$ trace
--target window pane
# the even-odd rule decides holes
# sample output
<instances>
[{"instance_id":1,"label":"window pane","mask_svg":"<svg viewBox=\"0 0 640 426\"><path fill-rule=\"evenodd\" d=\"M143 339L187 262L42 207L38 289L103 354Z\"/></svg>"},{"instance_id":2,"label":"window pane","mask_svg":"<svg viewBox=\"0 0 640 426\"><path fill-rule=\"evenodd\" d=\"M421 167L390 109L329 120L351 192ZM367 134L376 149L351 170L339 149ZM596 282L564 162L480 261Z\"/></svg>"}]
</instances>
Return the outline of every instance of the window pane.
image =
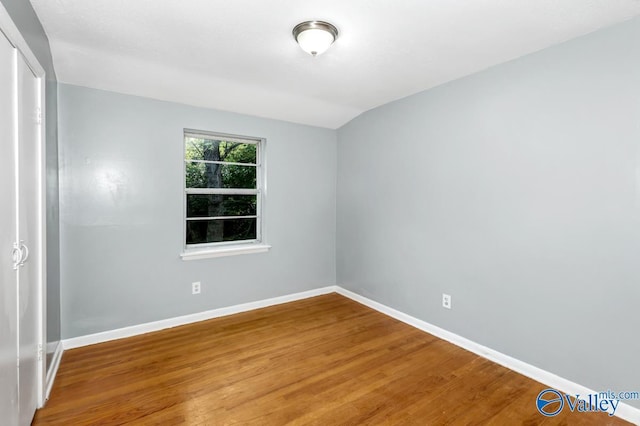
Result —
<instances>
[{"instance_id":1,"label":"window pane","mask_svg":"<svg viewBox=\"0 0 640 426\"><path fill-rule=\"evenodd\" d=\"M195 160L221 161L241 163L257 163L256 159L257 157L256 144L233 142L215 139L206 139L187 136L185 138L185 158Z\"/></svg>"},{"instance_id":2,"label":"window pane","mask_svg":"<svg viewBox=\"0 0 640 426\"><path fill-rule=\"evenodd\" d=\"M257 219L222 219L218 220L205 220L187 221L186 236L186 244L192 244L209 243L230 241L253 240L257 238L256 227Z\"/></svg>"},{"instance_id":3,"label":"window pane","mask_svg":"<svg viewBox=\"0 0 640 426\"><path fill-rule=\"evenodd\" d=\"M231 188L256 189L256 166L250 166L186 162L186 188Z\"/></svg>"},{"instance_id":4,"label":"window pane","mask_svg":"<svg viewBox=\"0 0 640 426\"><path fill-rule=\"evenodd\" d=\"M189 194L187 197L187 217L206 217L229 216L243 216L256 215L256 201L257 197L254 195L199 195Z\"/></svg>"}]
</instances>

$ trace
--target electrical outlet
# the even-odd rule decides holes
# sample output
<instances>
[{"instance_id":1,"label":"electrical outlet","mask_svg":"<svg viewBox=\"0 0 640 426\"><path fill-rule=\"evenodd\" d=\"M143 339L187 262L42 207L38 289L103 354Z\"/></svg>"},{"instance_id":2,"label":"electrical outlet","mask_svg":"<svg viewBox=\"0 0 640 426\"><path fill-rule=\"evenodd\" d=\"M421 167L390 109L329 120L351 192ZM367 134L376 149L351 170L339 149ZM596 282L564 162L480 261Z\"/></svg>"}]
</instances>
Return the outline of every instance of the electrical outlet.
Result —
<instances>
[{"instance_id":1,"label":"electrical outlet","mask_svg":"<svg viewBox=\"0 0 640 426\"><path fill-rule=\"evenodd\" d=\"M442 306L447 309L451 309L452 307L452 299L451 295L445 294L443 292L442 297Z\"/></svg>"},{"instance_id":2,"label":"electrical outlet","mask_svg":"<svg viewBox=\"0 0 640 426\"><path fill-rule=\"evenodd\" d=\"M201 290L201 283L199 282L193 282L192 285L192 294L200 294Z\"/></svg>"}]
</instances>

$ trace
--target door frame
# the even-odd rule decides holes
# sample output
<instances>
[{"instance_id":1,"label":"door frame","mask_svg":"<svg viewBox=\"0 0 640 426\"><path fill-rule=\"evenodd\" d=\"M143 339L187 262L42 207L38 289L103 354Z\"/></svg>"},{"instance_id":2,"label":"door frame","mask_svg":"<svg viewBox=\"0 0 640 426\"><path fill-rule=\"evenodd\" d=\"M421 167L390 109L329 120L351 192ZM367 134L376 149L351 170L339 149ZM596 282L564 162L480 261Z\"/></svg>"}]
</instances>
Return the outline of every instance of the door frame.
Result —
<instances>
[{"instance_id":1,"label":"door frame","mask_svg":"<svg viewBox=\"0 0 640 426\"><path fill-rule=\"evenodd\" d=\"M37 296L36 311L40 318L36 318L38 342L37 365L37 407L41 408L44 404L46 399L46 388L45 384L46 376L46 354L43 350L46 346L46 144L45 85L46 77L44 69L11 18L4 5L0 2L0 30L23 57L26 63L38 79L38 84L40 107L40 122L37 158L39 166L37 171L38 175L38 186L37 190L38 206L38 221L37 240L39 248L38 253L40 261L37 266L38 270L36 284Z\"/></svg>"}]
</instances>

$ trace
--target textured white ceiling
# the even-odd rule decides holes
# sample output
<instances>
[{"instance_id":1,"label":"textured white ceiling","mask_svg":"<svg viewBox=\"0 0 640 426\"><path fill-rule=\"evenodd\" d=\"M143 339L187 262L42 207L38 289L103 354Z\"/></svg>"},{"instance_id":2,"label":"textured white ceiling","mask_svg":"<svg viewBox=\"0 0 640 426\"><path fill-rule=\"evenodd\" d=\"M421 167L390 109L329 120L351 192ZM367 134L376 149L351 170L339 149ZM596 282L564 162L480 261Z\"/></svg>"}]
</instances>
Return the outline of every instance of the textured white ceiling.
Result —
<instances>
[{"instance_id":1,"label":"textured white ceiling","mask_svg":"<svg viewBox=\"0 0 640 426\"><path fill-rule=\"evenodd\" d=\"M640 15L640 0L224 0L31 0L50 40L57 75L60 82L331 128L337 128L366 110L609 25ZM327 20L338 27L341 35L329 51L316 58L304 53L293 40L291 30L297 23L310 19Z\"/></svg>"}]
</instances>

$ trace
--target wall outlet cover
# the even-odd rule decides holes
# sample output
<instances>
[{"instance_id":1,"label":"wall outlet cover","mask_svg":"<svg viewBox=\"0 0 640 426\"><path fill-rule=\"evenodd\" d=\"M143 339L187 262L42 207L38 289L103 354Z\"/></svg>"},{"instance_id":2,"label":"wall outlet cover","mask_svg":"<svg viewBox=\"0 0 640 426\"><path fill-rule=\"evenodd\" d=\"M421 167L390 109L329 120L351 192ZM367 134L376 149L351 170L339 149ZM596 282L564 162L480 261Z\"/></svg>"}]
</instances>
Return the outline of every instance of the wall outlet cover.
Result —
<instances>
[{"instance_id":1,"label":"wall outlet cover","mask_svg":"<svg viewBox=\"0 0 640 426\"><path fill-rule=\"evenodd\" d=\"M452 299L451 295L445 294L443 292L442 299L442 306L447 309L451 309L452 307Z\"/></svg>"}]
</instances>

